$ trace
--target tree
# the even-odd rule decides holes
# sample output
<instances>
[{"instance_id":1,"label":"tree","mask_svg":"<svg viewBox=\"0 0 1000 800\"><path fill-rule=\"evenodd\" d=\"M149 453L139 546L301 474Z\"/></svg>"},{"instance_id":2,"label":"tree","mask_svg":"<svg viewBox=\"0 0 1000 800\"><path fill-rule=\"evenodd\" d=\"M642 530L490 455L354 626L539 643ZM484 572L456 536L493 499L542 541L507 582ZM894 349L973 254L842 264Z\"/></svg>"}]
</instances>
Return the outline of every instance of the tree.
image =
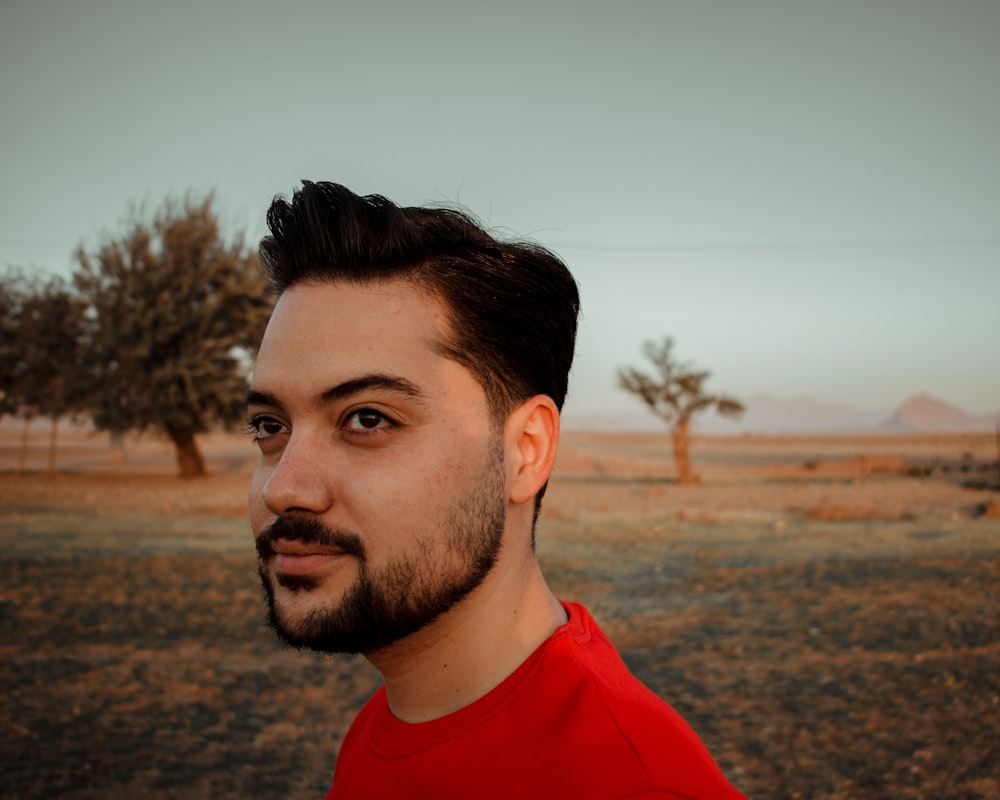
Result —
<instances>
[{"instance_id":1,"label":"tree","mask_svg":"<svg viewBox=\"0 0 1000 800\"><path fill-rule=\"evenodd\" d=\"M27 295L27 282L22 273L8 269L0 282L0 416L17 416L23 407L24 364L20 348L22 307ZM24 469L30 420L27 416L24 420L17 470L20 474Z\"/></svg>"},{"instance_id":2,"label":"tree","mask_svg":"<svg viewBox=\"0 0 1000 800\"><path fill-rule=\"evenodd\" d=\"M79 395L79 348L83 305L62 278L55 277L44 280L28 280L22 275L10 274L4 278L0 304L4 342L0 352L0 379L3 385L2 411L22 416L24 426L18 470L23 470L30 424L36 416L48 417L51 424L48 470L54 472L59 419L76 409Z\"/></svg>"},{"instance_id":3,"label":"tree","mask_svg":"<svg viewBox=\"0 0 1000 800\"><path fill-rule=\"evenodd\" d=\"M18 333L20 322L20 311L24 296L23 276L8 269L0 279L0 417L17 413L18 407L17 392L15 381L19 371Z\"/></svg>"},{"instance_id":4,"label":"tree","mask_svg":"<svg viewBox=\"0 0 1000 800\"><path fill-rule=\"evenodd\" d=\"M647 341L642 350L655 369L654 376L629 366L618 370L618 385L644 402L654 414L662 419L670 426L679 481L683 483L695 483L700 479L691 469L689 450L690 419L698 412L715 407L718 413L727 416L739 416L745 409L739 400L726 395L704 393L704 384L710 375L709 371L696 371L689 365L676 362L672 355L673 339L665 336L661 342Z\"/></svg>"},{"instance_id":5,"label":"tree","mask_svg":"<svg viewBox=\"0 0 1000 800\"><path fill-rule=\"evenodd\" d=\"M271 305L266 282L254 254L246 249L239 235L229 244L222 239L210 196L201 202L167 200L149 222L134 211L120 238L107 238L92 255L80 248L77 255L81 267L74 282L87 303L85 339L88 386L86 404L96 426L115 435L131 430L159 429L174 443L180 476L191 477L205 474L205 465L195 435L218 425L229 426L243 418L249 363L265 327Z\"/></svg>"}]
</instances>

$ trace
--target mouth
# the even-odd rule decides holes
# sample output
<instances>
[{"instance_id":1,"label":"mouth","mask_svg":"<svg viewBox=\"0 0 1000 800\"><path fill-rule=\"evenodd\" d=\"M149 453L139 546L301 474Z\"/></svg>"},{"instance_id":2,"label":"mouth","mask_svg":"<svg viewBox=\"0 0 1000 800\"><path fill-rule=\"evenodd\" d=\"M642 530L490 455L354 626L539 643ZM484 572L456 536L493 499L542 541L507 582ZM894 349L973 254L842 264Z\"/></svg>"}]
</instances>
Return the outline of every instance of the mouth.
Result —
<instances>
[{"instance_id":1,"label":"mouth","mask_svg":"<svg viewBox=\"0 0 1000 800\"><path fill-rule=\"evenodd\" d=\"M344 550L326 545L279 539L271 546L271 560L273 568L277 573L287 575L314 575L327 569L336 561L349 556Z\"/></svg>"}]
</instances>

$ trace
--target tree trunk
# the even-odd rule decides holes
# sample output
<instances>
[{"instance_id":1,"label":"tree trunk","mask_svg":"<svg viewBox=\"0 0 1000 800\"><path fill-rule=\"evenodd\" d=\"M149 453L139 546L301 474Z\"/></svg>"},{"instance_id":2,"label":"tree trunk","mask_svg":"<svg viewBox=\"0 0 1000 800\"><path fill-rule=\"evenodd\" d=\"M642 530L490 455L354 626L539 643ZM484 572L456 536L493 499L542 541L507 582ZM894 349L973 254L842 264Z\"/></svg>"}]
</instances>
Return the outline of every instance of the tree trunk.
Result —
<instances>
[{"instance_id":1,"label":"tree trunk","mask_svg":"<svg viewBox=\"0 0 1000 800\"><path fill-rule=\"evenodd\" d=\"M681 484L690 484L699 482L699 477L692 472L689 453L689 419L680 419L674 425L672 431L674 457L678 472L678 479Z\"/></svg>"},{"instance_id":2,"label":"tree trunk","mask_svg":"<svg viewBox=\"0 0 1000 800\"><path fill-rule=\"evenodd\" d=\"M112 451L112 460L116 463L124 463L128 461L127 456L124 433L120 431L111 431L109 434L109 446Z\"/></svg>"},{"instance_id":3,"label":"tree trunk","mask_svg":"<svg viewBox=\"0 0 1000 800\"><path fill-rule=\"evenodd\" d=\"M194 434L186 431L168 431L167 432L175 447L178 468L180 477L185 478L201 477L207 474L204 460L197 443Z\"/></svg>"},{"instance_id":4,"label":"tree trunk","mask_svg":"<svg viewBox=\"0 0 1000 800\"><path fill-rule=\"evenodd\" d=\"M18 460L17 474L20 475L24 473L26 464L26 460L29 438L29 429L31 421L31 416L25 416L22 432Z\"/></svg>"},{"instance_id":5,"label":"tree trunk","mask_svg":"<svg viewBox=\"0 0 1000 800\"><path fill-rule=\"evenodd\" d=\"M52 418L51 422L49 448L48 469L48 474L54 474L56 470L56 461L59 418Z\"/></svg>"}]
</instances>

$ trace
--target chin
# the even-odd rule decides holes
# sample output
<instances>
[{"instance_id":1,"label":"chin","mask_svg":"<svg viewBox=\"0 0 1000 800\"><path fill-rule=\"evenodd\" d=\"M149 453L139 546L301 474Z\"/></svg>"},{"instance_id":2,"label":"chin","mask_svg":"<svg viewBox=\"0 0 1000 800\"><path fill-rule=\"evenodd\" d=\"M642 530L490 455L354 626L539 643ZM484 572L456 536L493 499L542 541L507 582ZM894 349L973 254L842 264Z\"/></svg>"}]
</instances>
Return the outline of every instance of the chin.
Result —
<instances>
[{"instance_id":1,"label":"chin","mask_svg":"<svg viewBox=\"0 0 1000 800\"><path fill-rule=\"evenodd\" d=\"M322 581L312 576L288 576L276 573L272 569L261 566L260 571L261 584L264 592L268 616L268 625L284 643L297 647L308 646L302 641L302 634L306 621L317 605L316 590Z\"/></svg>"}]
</instances>

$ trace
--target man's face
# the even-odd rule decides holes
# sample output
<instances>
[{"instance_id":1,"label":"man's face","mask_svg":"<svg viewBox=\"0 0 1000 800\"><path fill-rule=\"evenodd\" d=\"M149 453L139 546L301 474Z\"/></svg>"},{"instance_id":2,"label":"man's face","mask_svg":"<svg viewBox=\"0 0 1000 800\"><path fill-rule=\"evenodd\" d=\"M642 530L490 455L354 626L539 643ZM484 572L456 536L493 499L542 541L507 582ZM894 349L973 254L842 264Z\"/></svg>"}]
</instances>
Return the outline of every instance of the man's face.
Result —
<instances>
[{"instance_id":1,"label":"man's face","mask_svg":"<svg viewBox=\"0 0 1000 800\"><path fill-rule=\"evenodd\" d=\"M447 331L445 312L435 299L405 281L371 285L310 283L289 287L278 300L260 348L248 401L248 418L261 452L250 486L249 508L272 625L287 643L328 651L369 653L404 637L436 619L480 584L495 562L503 535L507 497L502 435L493 430L485 393L469 371L439 353Z\"/></svg>"}]
</instances>

